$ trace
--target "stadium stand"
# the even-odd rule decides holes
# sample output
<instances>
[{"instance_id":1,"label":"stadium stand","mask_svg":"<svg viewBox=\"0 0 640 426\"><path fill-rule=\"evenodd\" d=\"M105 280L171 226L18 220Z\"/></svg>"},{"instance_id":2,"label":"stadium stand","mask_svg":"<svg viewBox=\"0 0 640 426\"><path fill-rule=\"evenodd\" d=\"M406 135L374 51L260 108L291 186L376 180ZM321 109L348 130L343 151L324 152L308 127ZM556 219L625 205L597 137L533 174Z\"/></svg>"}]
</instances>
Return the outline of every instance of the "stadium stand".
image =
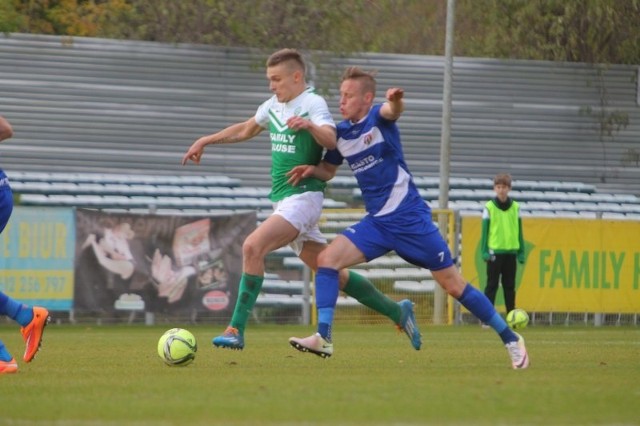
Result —
<instances>
[{"instance_id":1,"label":"stadium stand","mask_svg":"<svg viewBox=\"0 0 640 426\"><path fill-rule=\"evenodd\" d=\"M257 210L259 223L270 214L272 205L268 198L269 187L242 186L242 180L221 176L187 176L127 175L92 173L42 173L23 172L10 174L11 185L19 200L19 205L81 207L112 211L185 215L225 214L236 211ZM640 220L640 199L634 195L601 193L593 186L578 182L538 181L515 181L511 195L521 203L523 217L565 217ZM264 320L297 321L306 302L302 277L303 263L289 247L283 247L268 256L269 273L256 304L254 319L260 323ZM355 270L395 297L411 297L433 294L436 284L428 270L412 267L400 257L392 253L359 266ZM330 239L362 216L362 209L348 209L349 204L359 206L360 200L355 178L337 178L329 184L329 192L333 194L336 188L345 189L354 196L347 202L326 198L325 208L334 209L324 215L321 225L324 234ZM456 210L462 215L481 215L484 203L494 196L491 179L451 178L448 208ZM434 208L438 208L438 180L430 177L415 177L425 200ZM350 307L359 305L354 299L341 295L338 301L340 307Z\"/></svg>"},{"instance_id":2,"label":"stadium stand","mask_svg":"<svg viewBox=\"0 0 640 426\"><path fill-rule=\"evenodd\" d=\"M0 46L0 93L5 113L19 131L3 148L3 163L22 206L79 206L114 211L189 215L226 213L244 209L258 210L258 220L264 220L271 208L263 185L271 164L267 150L261 151L267 136L251 143L220 146L202 165L225 176L189 176L200 172L177 161L195 138L246 117L268 93L262 69L254 64L264 62L264 54L247 49L74 37L72 43L58 36L6 33ZM480 215L483 203L493 195L491 177L498 169L513 173L517 179L512 196L520 201L525 216L640 220L640 207L636 196L624 197L621 192L640 195L640 168L626 156L637 151L639 127L633 124L603 141L596 115L582 113L602 108L601 92L608 87L608 107L627 113L631 124L640 118L637 99L637 65L610 65L605 72L590 64L492 60L484 58L457 58L453 135L449 205L464 215ZM402 126L405 157L415 174L426 175L438 173L437 154L440 142L443 58L413 55L359 53L356 57L334 58L326 63L331 69L356 62L378 70L380 87L388 87L401 80L409 96ZM270 256L283 275L273 277L260 301L268 306L278 303L290 304L301 295L277 294L279 284L295 290L299 266L283 267L284 260L295 255L285 247ZM342 167L329 186L327 208L358 204L355 181L347 167ZM434 176L415 176L425 200L438 208L439 179ZM361 216L346 212L327 215L326 231L329 236ZM423 291L425 278L399 277L391 284L397 292ZM320 62L314 79L321 89L336 85ZM391 256L379 259L390 264L358 266L363 269L406 268Z\"/></svg>"},{"instance_id":3,"label":"stadium stand","mask_svg":"<svg viewBox=\"0 0 640 426\"><path fill-rule=\"evenodd\" d=\"M176 176L99 174L31 173L11 173L10 181L13 190L18 196L19 204L25 206L56 206L79 207L102 209L123 209L129 211L133 209L146 209L150 211L181 210L185 213L193 213L193 208L209 212L244 210L269 210L273 206L268 197L270 187L242 187L240 180L221 176ZM345 208L347 203L325 198L325 208Z\"/></svg>"},{"instance_id":4,"label":"stadium stand","mask_svg":"<svg viewBox=\"0 0 640 426\"><path fill-rule=\"evenodd\" d=\"M598 192L596 186L579 182L516 180L513 185L510 196L519 202L524 216L557 217L594 217L604 216L612 218L636 220L640 212L640 198L632 194L619 194ZM484 203L495 196L492 189L493 185L491 179L450 178L450 186L448 208L458 210L463 215L478 215L482 213ZM423 198L434 208L440 207L438 202L439 194L437 179L416 177L415 181ZM332 181L331 185L351 191L354 203L360 201L361 195L354 178L339 178L336 182Z\"/></svg>"}]
</instances>

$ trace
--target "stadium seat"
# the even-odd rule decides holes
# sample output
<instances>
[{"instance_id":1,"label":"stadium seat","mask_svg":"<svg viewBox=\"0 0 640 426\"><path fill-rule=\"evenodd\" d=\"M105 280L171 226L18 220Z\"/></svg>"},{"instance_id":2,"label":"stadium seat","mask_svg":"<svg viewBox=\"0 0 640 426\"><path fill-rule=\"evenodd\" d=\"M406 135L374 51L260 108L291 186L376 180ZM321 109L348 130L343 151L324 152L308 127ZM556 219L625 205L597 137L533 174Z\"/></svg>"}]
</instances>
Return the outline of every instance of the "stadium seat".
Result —
<instances>
[{"instance_id":1,"label":"stadium seat","mask_svg":"<svg viewBox=\"0 0 640 426\"><path fill-rule=\"evenodd\" d=\"M551 208L556 211L576 211L576 209L575 204L571 202L553 201L549 204L551 204Z\"/></svg>"},{"instance_id":2,"label":"stadium seat","mask_svg":"<svg viewBox=\"0 0 640 426\"><path fill-rule=\"evenodd\" d=\"M598 202L596 208L597 211L606 212L611 212L616 213L623 212L623 210L620 204L611 202Z\"/></svg>"},{"instance_id":3,"label":"stadium seat","mask_svg":"<svg viewBox=\"0 0 640 426\"><path fill-rule=\"evenodd\" d=\"M428 269L412 267L400 267L402 268L397 268L393 271L395 277L399 277L413 279L417 279L419 280L429 278L432 276L430 271Z\"/></svg>"},{"instance_id":4,"label":"stadium seat","mask_svg":"<svg viewBox=\"0 0 640 426\"><path fill-rule=\"evenodd\" d=\"M417 293L434 293L437 283L433 280L423 280L419 281L415 280L398 280L394 282L393 289L398 292Z\"/></svg>"},{"instance_id":5,"label":"stadium seat","mask_svg":"<svg viewBox=\"0 0 640 426\"><path fill-rule=\"evenodd\" d=\"M304 281L294 280L289 281L283 280L269 280L265 279L263 282L262 289L261 289L263 293L277 294L298 295L303 294L304 286Z\"/></svg>"},{"instance_id":6,"label":"stadium seat","mask_svg":"<svg viewBox=\"0 0 640 426\"><path fill-rule=\"evenodd\" d=\"M482 211L476 210L460 210L459 213L462 216L469 216L473 217L474 216L482 216Z\"/></svg>"},{"instance_id":7,"label":"stadium seat","mask_svg":"<svg viewBox=\"0 0 640 426\"><path fill-rule=\"evenodd\" d=\"M296 257L287 257L283 259L283 266L286 268L296 269L300 269L304 268L305 264L304 263L300 258Z\"/></svg>"},{"instance_id":8,"label":"stadium seat","mask_svg":"<svg viewBox=\"0 0 640 426\"><path fill-rule=\"evenodd\" d=\"M257 298L255 305L257 307L269 307L273 308L292 307L302 307L304 300L301 295L287 295L281 294L261 293Z\"/></svg>"},{"instance_id":9,"label":"stadium seat","mask_svg":"<svg viewBox=\"0 0 640 426\"><path fill-rule=\"evenodd\" d=\"M429 188L425 189L419 188L419 192L422 199L426 200L437 199L439 198L439 190L436 188Z\"/></svg>"},{"instance_id":10,"label":"stadium seat","mask_svg":"<svg viewBox=\"0 0 640 426\"><path fill-rule=\"evenodd\" d=\"M347 206L347 203L327 198L325 198L323 202L323 207L326 208L343 208Z\"/></svg>"},{"instance_id":11,"label":"stadium seat","mask_svg":"<svg viewBox=\"0 0 640 426\"><path fill-rule=\"evenodd\" d=\"M337 300L337 307L349 307L360 306L360 304L355 298L348 296L344 295L340 295Z\"/></svg>"},{"instance_id":12,"label":"stadium seat","mask_svg":"<svg viewBox=\"0 0 640 426\"><path fill-rule=\"evenodd\" d=\"M527 201L525 202L521 202L521 209L530 211L535 210L539 210L552 211L553 209L552 205L550 202L544 201Z\"/></svg>"},{"instance_id":13,"label":"stadium seat","mask_svg":"<svg viewBox=\"0 0 640 426\"><path fill-rule=\"evenodd\" d=\"M357 187L357 182L354 176L334 176L329 183L330 186L349 188Z\"/></svg>"},{"instance_id":14,"label":"stadium seat","mask_svg":"<svg viewBox=\"0 0 640 426\"><path fill-rule=\"evenodd\" d=\"M20 194L19 200L21 205L44 206L51 205L51 202L46 194L33 194L27 193L25 194Z\"/></svg>"},{"instance_id":15,"label":"stadium seat","mask_svg":"<svg viewBox=\"0 0 640 426\"><path fill-rule=\"evenodd\" d=\"M602 218L605 219L631 219L628 217L623 213L615 212L605 211L603 212L602 213Z\"/></svg>"},{"instance_id":16,"label":"stadium seat","mask_svg":"<svg viewBox=\"0 0 640 426\"><path fill-rule=\"evenodd\" d=\"M437 177L426 177L414 176L414 182L418 188L428 189L429 188L438 188L440 184L440 179Z\"/></svg>"}]
</instances>

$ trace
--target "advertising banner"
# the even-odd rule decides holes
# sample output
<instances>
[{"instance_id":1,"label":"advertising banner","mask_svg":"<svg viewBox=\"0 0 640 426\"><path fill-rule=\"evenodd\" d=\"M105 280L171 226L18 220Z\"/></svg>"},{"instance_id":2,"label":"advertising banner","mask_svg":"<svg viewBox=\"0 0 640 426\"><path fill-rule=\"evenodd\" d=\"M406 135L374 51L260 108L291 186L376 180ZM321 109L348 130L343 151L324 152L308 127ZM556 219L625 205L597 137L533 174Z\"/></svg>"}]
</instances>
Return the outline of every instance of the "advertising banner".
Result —
<instances>
[{"instance_id":1,"label":"advertising banner","mask_svg":"<svg viewBox=\"0 0 640 426\"><path fill-rule=\"evenodd\" d=\"M168 216L125 213L108 213L90 210L78 209L76 213L76 257L74 310L79 313L89 313L107 317L117 317L119 312L137 310L158 313L192 315L205 313L227 319L235 304L239 279L242 272L242 242L256 226L256 212L220 216Z\"/></svg>"},{"instance_id":2,"label":"advertising banner","mask_svg":"<svg viewBox=\"0 0 640 426\"><path fill-rule=\"evenodd\" d=\"M73 296L74 249L75 233L73 210L66 208L29 208L16 206L6 228L0 235L0 290L15 299L30 305L39 305L54 311L67 311L71 309Z\"/></svg>"},{"instance_id":3,"label":"advertising banner","mask_svg":"<svg viewBox=\"0 0 640 426\"><path fill-rule=\"evenodd\" d=\"M640 222L610 220L547 218L523 218L523 227L526 249L526 262L518 267L516 282L516 306L535 312L591 312L614 313L640 313L640 303ZM480 247L481 217L462 217L462 271L466 279L483 291L486 285L486 264L482 259ZM496 298L496 307L504 305L500 288Z\"/></svg>"}]
</instances>

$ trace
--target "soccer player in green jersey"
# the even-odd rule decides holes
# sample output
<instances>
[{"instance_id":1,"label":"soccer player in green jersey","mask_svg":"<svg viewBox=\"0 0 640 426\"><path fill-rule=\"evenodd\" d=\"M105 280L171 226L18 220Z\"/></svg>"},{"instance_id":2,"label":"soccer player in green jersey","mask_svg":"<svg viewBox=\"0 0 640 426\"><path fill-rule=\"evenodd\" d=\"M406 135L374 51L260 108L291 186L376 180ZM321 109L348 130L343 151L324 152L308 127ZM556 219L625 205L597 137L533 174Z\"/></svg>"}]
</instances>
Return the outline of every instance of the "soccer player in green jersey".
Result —
<instances>
[{"instance_id":1,"label":"soccer player in green jersey","mask_svg":"<svg viewBox=\"0 0 640 426\"><path fill-rule=\"evenodd\" d=\"M317 267L317 256L327 245L327 241L321 233L318 224L322 211L325 182L316 178L304 179L295 186L288 182L287 172L298 165L319 163L324 149L336 148L336 127L325 100L314 92L306 83L304 61L300 53L293 49L282 49L272 54L266 62L266 74L273 96L260 105L255 115L243 122L233 124L218 132L196 139L182 159L183 166L190 160L199 165L206 145L244 142L266 130L270 133L272 164L271 174L272 186L270 198L274 205L274 212L247 237L243 244L243 272L239 285L238 297L231 321L223 334L213 339L213 346L234 349L243 349L245 326L262 286L265 268L264 261L267 254L286 245L290 245L305 264L315 271ZM365 278L351 271L344 269L339 272L340 289L361 303L390 318L398 328L406 333L416 350L420 349L421 342L411 301L405 299L398 304L383 294Z\"/></svg>"}]
</instances>

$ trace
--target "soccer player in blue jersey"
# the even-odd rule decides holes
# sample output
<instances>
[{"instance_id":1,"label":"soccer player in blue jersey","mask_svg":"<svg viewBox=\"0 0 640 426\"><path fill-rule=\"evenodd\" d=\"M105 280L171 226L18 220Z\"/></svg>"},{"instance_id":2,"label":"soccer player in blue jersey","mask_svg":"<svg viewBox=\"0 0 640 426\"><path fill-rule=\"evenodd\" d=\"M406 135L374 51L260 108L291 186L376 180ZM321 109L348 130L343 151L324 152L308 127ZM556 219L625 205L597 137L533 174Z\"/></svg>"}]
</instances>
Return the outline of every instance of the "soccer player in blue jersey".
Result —
<instances>
[{"instance_id":1,"label":"soccer player in blue jersey","mask_svg":"<svg viewBox=\"0 0 640 426\"><path fill-rule=\"evenodd\" d=\"M273 95L259 107L255 115L245 121L231 125L220 131L200 138L194 142L183 157L182 164L192 161L199 164L206 146L211 145L243 142L268 129L272 155L272 189L270 198L274 205L274 212L247 237L243 244L243 272L239 285L239 294L230 323L222 334L212 340L213 346L241 351L245 347L244 331L263 284L265 268L265 255L285 245L290 245L296 253L311 269L315 270L318 255L326 246L326 239L320 232L318 224L321 214L326 183L316 178L306 179L294 187L288 181L287 173L296 165L317 164L322 159L323 147L334 148L336 143L335 125L325 100L314 92L305 80L305 64L300 53L293 49L281 49L268 57L266 75ZM421 338L415 320L412 303L407 299L396 302L378 290L364 277L352 271L342 270L337 275L343 291L364 305L390 318L409 338L414 349L420 350Z\"/></svg>"},{"instance_id":2,"label":"soccer player in blue jersey","mask_svg":"<svg viewBox=\"0 0 640 426\"><path fill-rule=\"evenodd\" d=\"M351 66L345 71L340 89L340 111L344 119L337 127L337 148L327 152L322 162L317 165L304 165L293 168L289 174L292 184L311 176L327 181L335 175L338 166L346 160L353 172L361 190L367 214L361 221L345 229L318 256L316 280L316 303L318 314L318 333L305 338L292 337L289 341L296 349L325 357L332 354L331 330L338 293L338 271L342 268L373 260L393 250L405 260L417 266L429 269L440 286L479 319L493 328L499 335L507 349L514 369L527 368L529 361L523 338L511 330L484 294L465 281L454 264L449 248L432 220L430 208L421 198L403 156L399 130L396 124L404 109L403 89L391 88L386 91L386 102L374 105L376 82L373 74Z\"/></svg>"},{"instance_id":3,"label":"soccer player in blue jersey","mask_svg":"<svg viewBox=\"0 0 640 426\"><path fill-rule=\"evenodd\" d=\"M49 312L43 307L30 307L15 300L0 291L0 315L6 315L22 326L21 331L26 347L23 359L26 363L31 361L40 347L43 330L49 319ZM5 229L13 209L13 196L8 179L4 171L0 170L0 233ZM18 365L15 359L8 351L4 344L0 339L0 374L17 373ZM11 137L13 133L12 127L4 117L0 116L0 142Z\"/></svg>"}]
</instances>

